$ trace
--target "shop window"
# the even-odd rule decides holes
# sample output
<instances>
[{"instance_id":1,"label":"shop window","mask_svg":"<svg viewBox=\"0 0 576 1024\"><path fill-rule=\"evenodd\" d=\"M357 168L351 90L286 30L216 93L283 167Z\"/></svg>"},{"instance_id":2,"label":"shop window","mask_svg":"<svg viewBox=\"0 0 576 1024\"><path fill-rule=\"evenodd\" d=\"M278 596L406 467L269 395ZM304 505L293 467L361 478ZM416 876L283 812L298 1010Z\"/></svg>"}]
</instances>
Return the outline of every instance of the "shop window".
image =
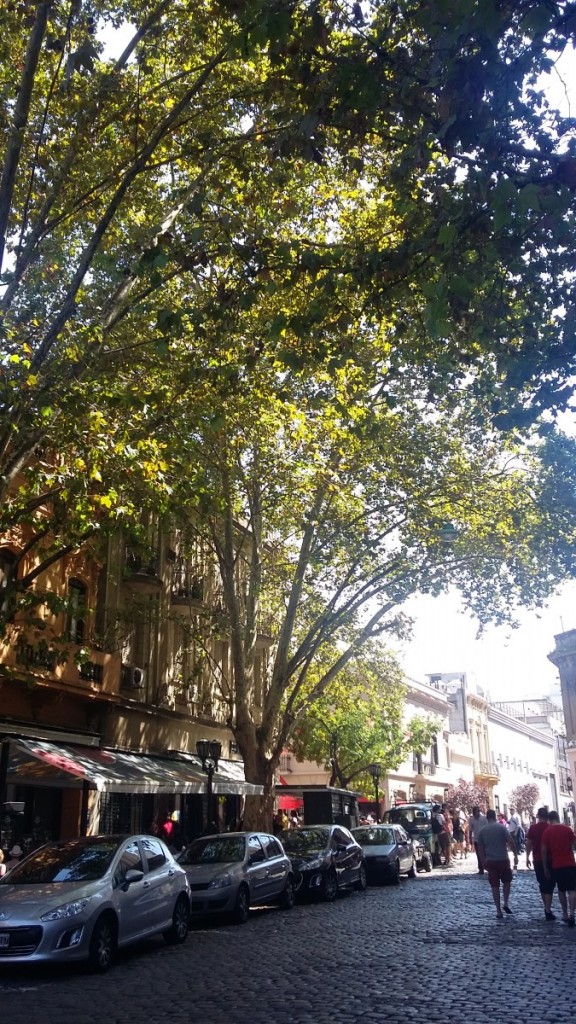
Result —
<instances>
[{"instance_id":1,"label":"shop window","mask_svg":"<svg viewBox=\"0 0 576 1024\"><path fill-rule=\"evenodd\" d=\"M85 585L82 581L75 579L71 579L68 584L68 605L67 634L70 641L78 644L83 643L86 633L86 622L85 622L87 599L87 589Z\"/></svg>"}]
</instances>

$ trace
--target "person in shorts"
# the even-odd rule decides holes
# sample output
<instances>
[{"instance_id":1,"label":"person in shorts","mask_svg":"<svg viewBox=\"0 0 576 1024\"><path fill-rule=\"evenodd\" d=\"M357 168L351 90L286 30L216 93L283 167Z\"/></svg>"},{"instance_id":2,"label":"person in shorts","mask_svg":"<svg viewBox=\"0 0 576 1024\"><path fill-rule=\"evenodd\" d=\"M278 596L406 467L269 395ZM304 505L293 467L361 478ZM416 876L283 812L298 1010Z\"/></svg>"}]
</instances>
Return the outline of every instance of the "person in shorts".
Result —
<instances>
[{"instance_id":1,"label":"person in shorts","mask_svg":"<svg viewBox=\"0 0 576 1024\"><path fill-rule=\"evenodd\" d=\"M576 835L570 826L562 824L557 811L550 811L548 815L548 826L542 835L541 850L545 876L557 886L559 898L562 909L564 922L570 927L575 927L576 889L576 861L574 855L574 846L576 842Z\"/></svg>"},{"instance_id":2,"label":"person in shorts","mask_svg":"<svg viewBox=\"0 0 576 1024\"><path fill-rule=\"evenodd\" d=\"M544 907L545 919L549 921L555 921L555 916L551 908L555 884L551 877L546 876L541 854L542 837L548 826L548 811L546 807L538 808L536 821L528 829L526 840L526 854L527 862L531 855L534 871Z\"/></svg>"},{"instance_id":3,"label":"person in shorts","mask_svg":"<svg viewBox=\"0 0 576 1024\"><path fill-rule=\"evenodd\" d=\"M518 862L515 843L506 827L498 823L496 819L496 812L492 808L486 812L486 823L480 830L478 836L478 846L482 861L486 869L498 920L504 917L503 911L507 914L512 914L509 904L510 891L513 876L508 853L510 849L514 855L514 862L516 867ZM502 891L503 903L501 899L500 885L502 885Z\"/></svg>"}]
</instances>

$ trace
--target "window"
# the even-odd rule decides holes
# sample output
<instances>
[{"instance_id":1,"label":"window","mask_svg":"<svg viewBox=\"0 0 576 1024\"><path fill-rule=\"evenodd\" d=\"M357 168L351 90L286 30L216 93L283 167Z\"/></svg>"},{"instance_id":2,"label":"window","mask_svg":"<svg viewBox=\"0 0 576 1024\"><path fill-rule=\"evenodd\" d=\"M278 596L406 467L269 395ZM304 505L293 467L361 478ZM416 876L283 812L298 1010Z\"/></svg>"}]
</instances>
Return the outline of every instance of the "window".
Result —
<instances>
[{"instance_id":1,"label":"window","mask_svg":"<svg viewBox=\"0 0 576 1024\"><path fill-rule=\"evenodd\" d=\"M116 884L122 884L128 870L132 869L144 871L138 845L136 841L131 841L126 847L122 855L117 869L115 873L115 878Z\"/></svg>"},{"instance_id":2,"label":"window","mask_svg":"<svg viewBox=\"0 0 576 1024\"><path fill-rule=\"evenodd\" d=\"M434 736L432 743L431 750L431 763L436 766L440 764L439 760L438 741L437 736Z\"/></svg>"},{"instance_id":3,"label":"window","mask_svg":"<svg viewBox=\"0 0 576 1024\"><path fill-rule=\"evenodd\" d=\"M86 604L87 589L82 581L75 579L71 579L68 584L68 605L67 634L69 639L75 643L82 643L85 638L85 626Z\"/></svg>"},{"instance_id":4,"label":"window","mask_svg":"<svg viewBox=\"0 0 576 1024\"><path fill-rule=\"evenodd\" d=\"M248 841L249 863L253 864L262 862L266 859L264 851L257 836L250 836Z\"/></svg>"},{"instance_id":5,"label":"window","mask_svg":"<svg viewBox=\"0 0 576 1024\"><path fill-rule=\"evenodd\" d=\"M167 860L160 844L156 839L147 837L142 840L145 856L147 863L149 872L156 870L164 865Z\"/></svg>"},{"instance_id":6,"label":"window","mask_svg":"<svg viewBox=\"0 0 576 1024\"><path fill-rule=\"evenodd\" d=\"M260 835L259 838L267 854L268 858L272 858L282 856L282 850L279 843L274 837L267 835Z\"/></svg>"}]
</instances>

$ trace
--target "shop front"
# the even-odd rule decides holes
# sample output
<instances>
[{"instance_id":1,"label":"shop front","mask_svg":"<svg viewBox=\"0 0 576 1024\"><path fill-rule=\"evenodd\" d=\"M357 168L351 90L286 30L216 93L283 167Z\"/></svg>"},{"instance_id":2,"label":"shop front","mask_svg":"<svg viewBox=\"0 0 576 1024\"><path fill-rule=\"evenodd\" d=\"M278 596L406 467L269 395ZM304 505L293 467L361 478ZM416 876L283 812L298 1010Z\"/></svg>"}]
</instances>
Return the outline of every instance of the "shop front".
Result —
<instances>
[{"instance_id":1,"label":"shop front","mask_svg":"<svg viewBox=\"0 0 576 1024\"><path fill-rule=\"evenodd\" d=\"M155 832L168 815L174 824L174 841L183 842L201 831L206 817L206 777L197 758L181 752L171 752L163 757L10 734L1 739L1 766L2 813L0 846L7 850L16 843L27 851L48 840L81 834ZM216 796L219 828L223 829L233 816L238 817L244 795L262 790L244 781L243 767L239 762L221 762L213 779L213 791Z\"/></svg>"}]
</instances>

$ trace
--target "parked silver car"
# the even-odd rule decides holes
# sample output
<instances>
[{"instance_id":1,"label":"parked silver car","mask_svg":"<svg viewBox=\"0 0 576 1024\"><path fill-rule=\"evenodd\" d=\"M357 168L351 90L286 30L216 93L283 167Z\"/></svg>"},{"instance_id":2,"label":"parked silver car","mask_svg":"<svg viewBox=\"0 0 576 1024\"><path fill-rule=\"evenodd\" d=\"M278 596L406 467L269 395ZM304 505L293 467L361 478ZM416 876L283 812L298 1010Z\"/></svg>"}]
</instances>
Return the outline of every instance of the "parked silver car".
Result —
<instances>
[{"instance_id":1,"label":"parked silver car","mask_svg":"<svg viewBox=\"0 0 576 1024\"><path fill-rule=\"evenodd\" d=\"M387 881L398 885L401 874L406 874L411 878L415 878L417 870L416 854L411 838L400 825L372 825L353 828L352 834L364 851L366 869L369 882L380 882Z\"/></svg>"},{"instance_id":2,"label":"parked silver car","mask_svg":"<svg viewBox=\"0 0 576 1024\"><path fill-rule=\"evenodd\" d=\"M289 910L295 903L295 887L291 864L280 842L272 835L261 832L238 832L212 835L196 839L178 857L179 863L186 871L190 885L192 902L191 908L192 916L214 913L230 913L238 923L245 923L248 919L250 906L275 903Z\"/></svg>"},{"instance_id":3,"label":"parked silver car","mask_svg":"<svg viewBox=\"0 0 576 1024\"><path fill-rule=\"evenodd\" d=\"M31 853L0 880L0 962L23 963L52 961L62 963L87 959L94 970L103 971L110 966L117 948L161 932L168 943L183 943L187 936L190 905L190 892L186 874L160 839L146 835L122 836L108 835L80 838L47 844Z\"/></svg>"}]
</instances>

